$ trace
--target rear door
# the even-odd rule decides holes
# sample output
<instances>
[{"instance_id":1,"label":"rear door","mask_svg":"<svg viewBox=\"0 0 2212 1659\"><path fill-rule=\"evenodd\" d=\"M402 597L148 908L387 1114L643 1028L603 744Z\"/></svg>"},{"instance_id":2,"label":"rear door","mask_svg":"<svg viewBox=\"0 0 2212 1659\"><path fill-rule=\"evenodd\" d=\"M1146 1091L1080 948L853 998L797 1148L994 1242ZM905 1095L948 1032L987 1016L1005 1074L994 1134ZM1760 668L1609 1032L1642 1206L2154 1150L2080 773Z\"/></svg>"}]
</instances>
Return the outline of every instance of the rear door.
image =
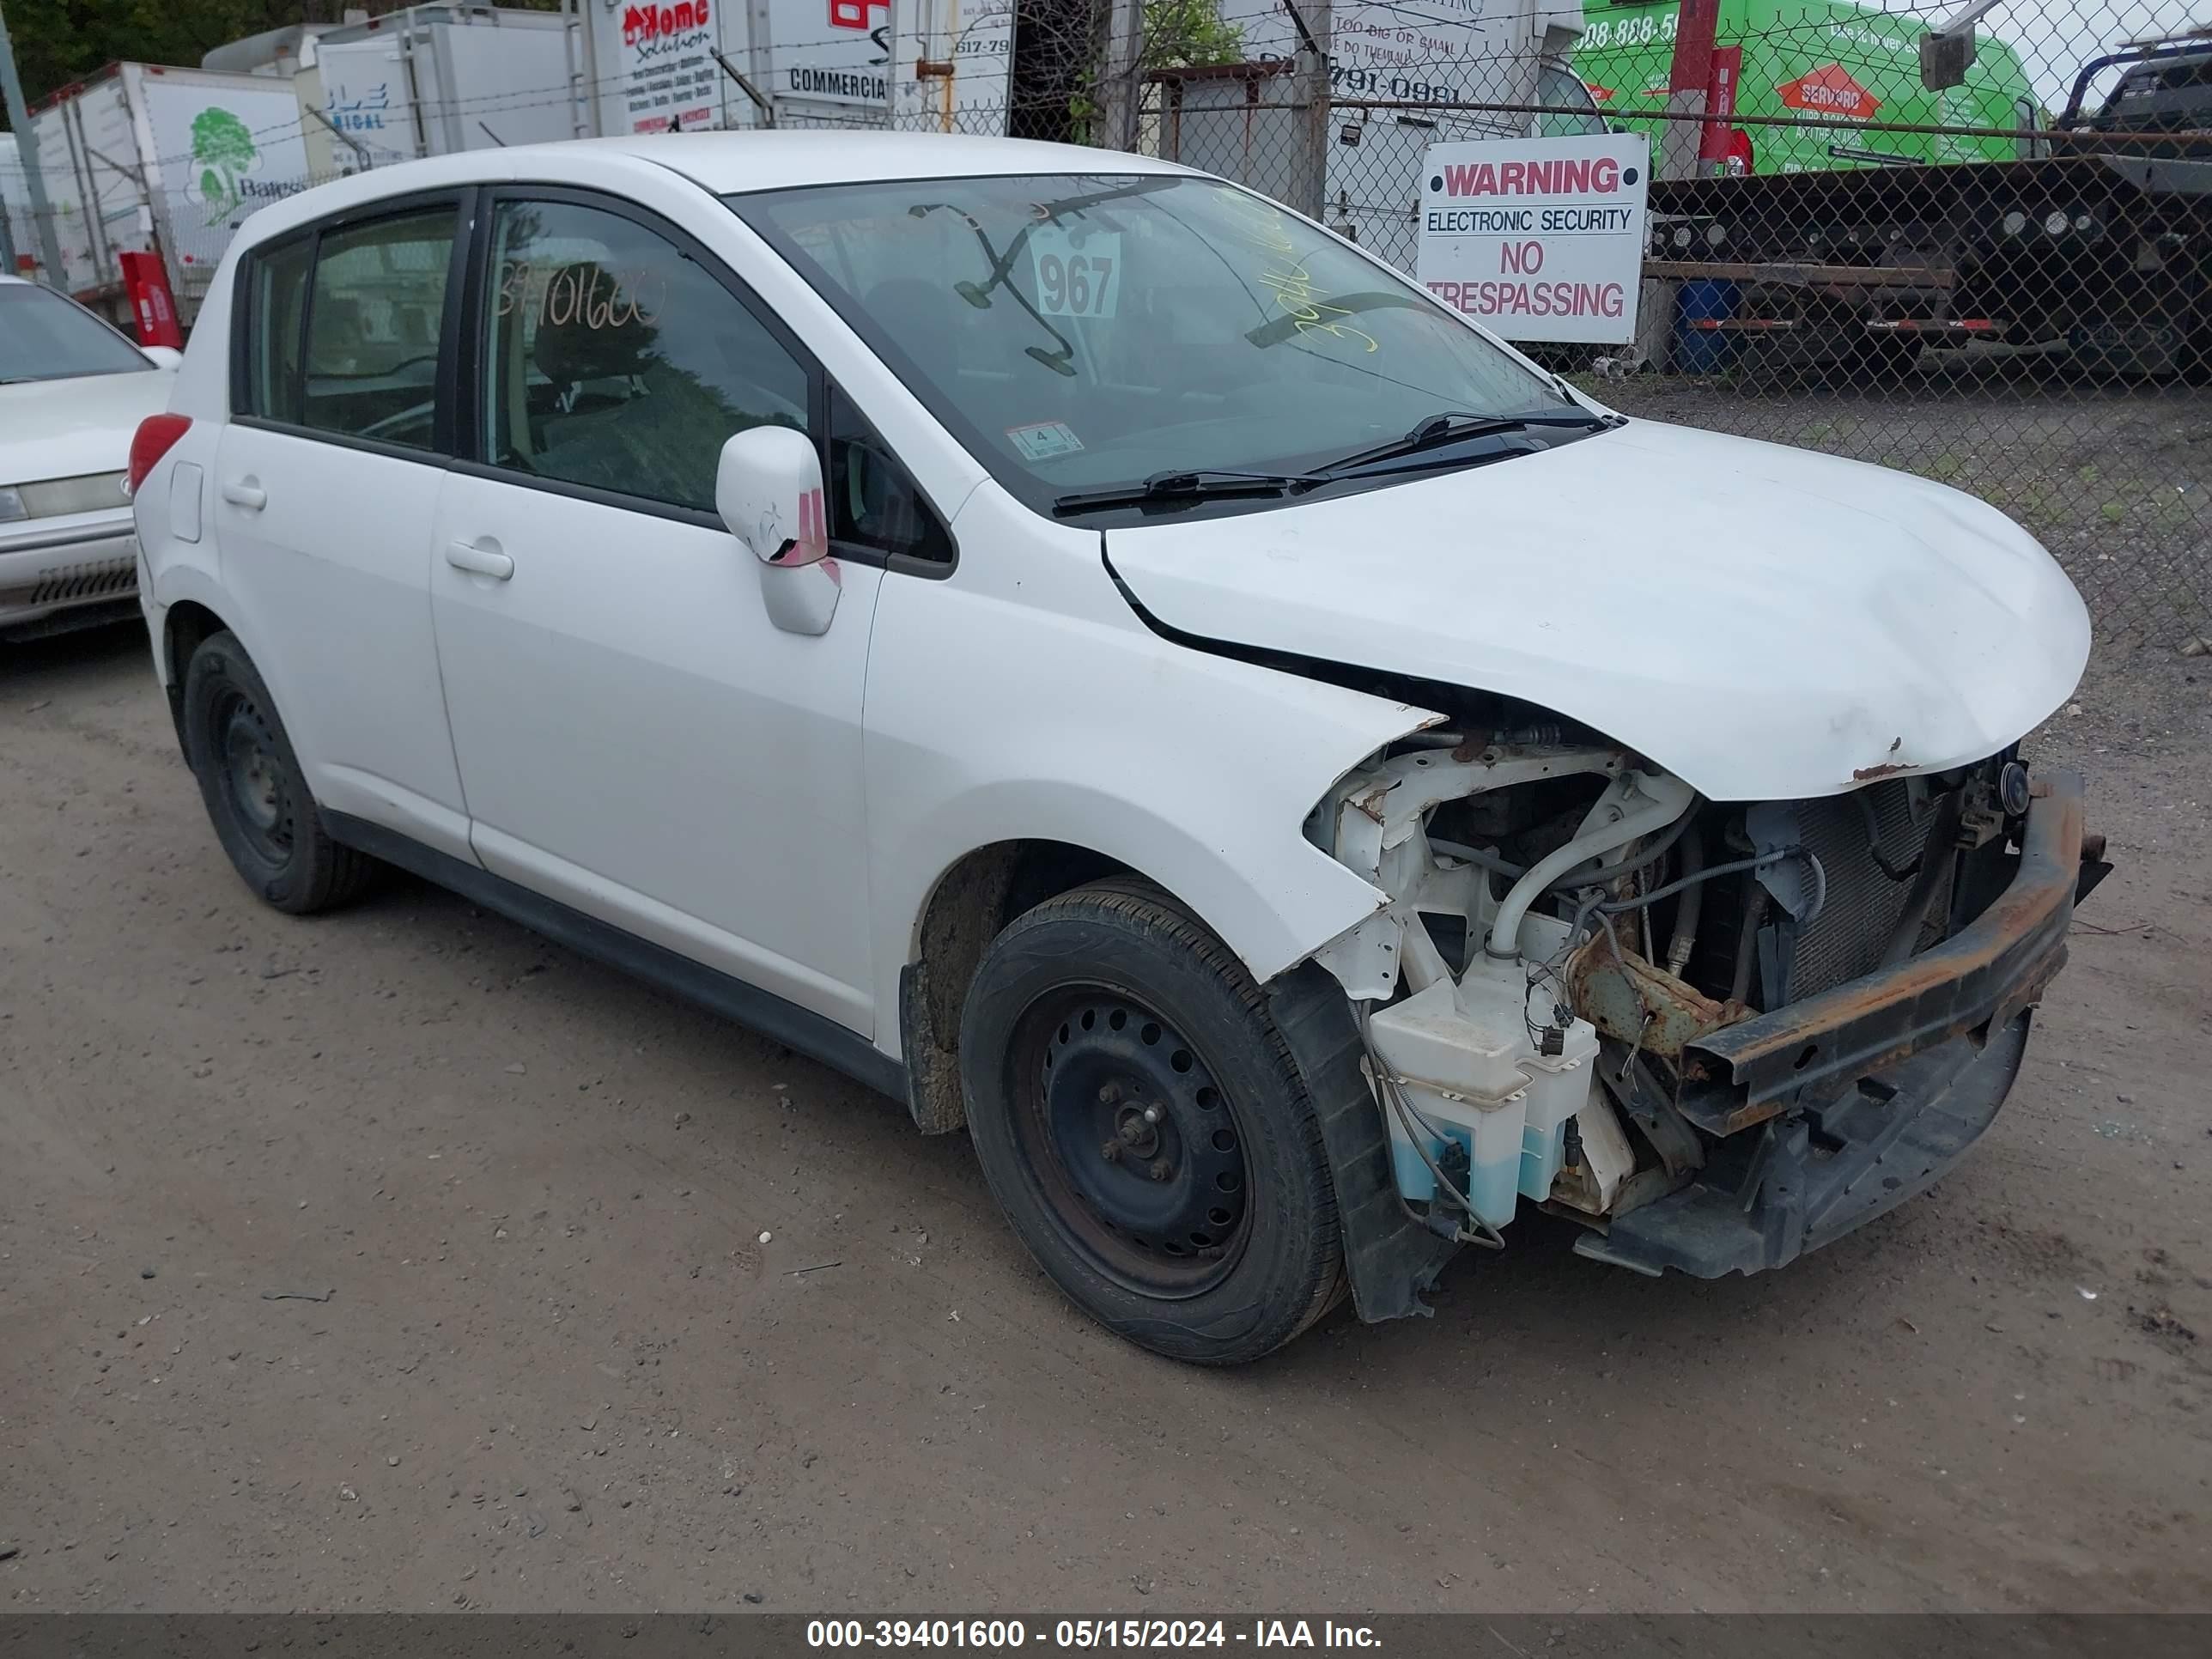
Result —
<instances>
[{"instance_id":1,"label":"rear door","mask_svg":"<svg viewBox=\"0 0 2212 1659\"><path fill-rule=\"evenodd\" d=\"M428 570L438 489L451 449L452 404L440 366L451 362L469 192L376 204L254 252L245 266L230 419L217 449L212 511L227 587L240 608L233 621L270 685L312 790L323 806L397 829L453 855L467 857L466 818L441 694L430 614Z\"/></svg>"}]
</instances>

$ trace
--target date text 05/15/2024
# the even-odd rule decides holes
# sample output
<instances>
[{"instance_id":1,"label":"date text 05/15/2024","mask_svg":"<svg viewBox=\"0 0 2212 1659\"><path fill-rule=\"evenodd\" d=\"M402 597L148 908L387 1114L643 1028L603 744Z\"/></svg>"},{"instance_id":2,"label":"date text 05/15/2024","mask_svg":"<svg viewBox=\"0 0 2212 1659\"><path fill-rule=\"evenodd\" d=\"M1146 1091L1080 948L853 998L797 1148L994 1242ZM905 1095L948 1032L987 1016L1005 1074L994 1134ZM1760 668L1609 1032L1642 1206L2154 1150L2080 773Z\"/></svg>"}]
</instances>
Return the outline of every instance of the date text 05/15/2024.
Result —
<instances>
[{"instance_id":1,"label":"date text 05/15/2024","mask_svg":"<svg viewBox=\"0 0 2212 1659\"><path fill-rule=\"evenodd\" d=\"M1050 1621L1013 1619L813 1620L806 1625L806 1645L817 1649L963 1649L988 1651L1014 1650L1032 1644L1056 1649L1304 1648L1377 1649L1381 1642L1370 1626L1327 1620L1265 1619L1249 1620L1133 1619L1061 1619Z\"/></svg>"}]
</instances>

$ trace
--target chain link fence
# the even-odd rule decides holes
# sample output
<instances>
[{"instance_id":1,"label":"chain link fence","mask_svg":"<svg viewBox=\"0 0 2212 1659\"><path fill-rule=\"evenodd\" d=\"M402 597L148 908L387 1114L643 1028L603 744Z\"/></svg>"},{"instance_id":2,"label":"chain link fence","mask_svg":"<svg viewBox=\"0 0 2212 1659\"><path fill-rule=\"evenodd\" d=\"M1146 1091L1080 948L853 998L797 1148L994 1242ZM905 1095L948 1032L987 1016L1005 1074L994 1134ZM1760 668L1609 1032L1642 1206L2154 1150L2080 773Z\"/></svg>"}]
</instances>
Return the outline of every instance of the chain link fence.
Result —
<instances>
[{"instance_id":1,"label":"chain link fence","mask_svg":"<svg viewBox=\"0 0 2212 1659\"><path fill-rule=\"evenodd\" d=\"M1808 0L1724 0L1717 10L1705 118L1670 92L1682 12L1676 3L1589 5L1578 35L1557 29L1501 53L1443 26L1442 5L1336 5L1328 94L1316 98L1292 54L1154 72L1158 150L1279 194L1407 272L1418 274L1428 145L1460 139L1632 131L1650 139L1649 236L1634 335L1607 346L1547 344L1507 314L1485 322L1622 410L1816 449L1920 475L1978 495L2029 527L2065 565L2091 606L2105 651L2142 643L2200 653L2212 623L2212 30L2176 33L2177 14L2132 1L1998 11L1980 22L1971 64L1940 28L1958 6ZM1297 164L1302 129L1319 128L1327 155L1318 181Z\"/></svg>"},{"instance_id":2,"label":"chain link fence","mask_svg":"<svg viewBox=\"0 0 2212 1659\"><path fill-rule=\"evenodd\" d=\"M2189 33L2182 9L2124 0L2003 7L1946 33L1962 7L1920 0L1723 0L1713 9L1703 114L1680 98L1680 0L1587 4L1579 13L1462 0L1348 0L1294 9L1278 0L1151 0L1133 18L1103 0L1018 5L1009 103L907 122L920 128L1102 143L1112 132L1117 76L1138 101L1132 148L1224 174L1296 206L1416 276L1428 147L1456 140L1639 132L1650 142L1649 232L1634 332L1607 346L1564 346L1522 337L1510 316L1484 319L1540 361L1625 412L1802 447L1912 473L1976 494L2028 527L2064 565L2090 605L2106 656L2141 645L2203 652L2212 624L2212 29ZM1116 17L1135 28L1117 59Z\"/></svg>"},{"instance_id":3,"label":"chain link fence","mask_svg":"<svg viewBox=\"0 0 2212 1659\"><path fill-rule=\"evenodd\" d=\"M1911 472L1978 495L2030 528L2064 564L2092 607L2105 653L2139 645L2201 653L2212 625L2212 29L2189 33L2183 8L2140 0L2013 1L1978 18L1969 58L1955 4L1918 0L1717 0L1710 49L1678 53L1686 24L1680 0L1594 0L1579 9L1477 0L1016 0L1010 32L1001 3L968 9L1011 45L979 67L956 9L926 20L914 87L892 118L902 128L1127 146L1228 175L1294 205L1417 276L1428 147L1451 140L1639 132L1650 141L1649 229L1632 334L1598 346L1518 340L1533 356L1624 411L1799 446ZM212 265L237 222L181 204L155 217L187 288ZM716 125L882 125L885 112L740 98L731 89ZM36 252L35 230L10 192L16 257ZM82 214L61 228L93 254L100 216ZM1703 112L1686 103L1683 57L1703 67ZM1486 319L1509 340L1533 332L1503 315Z\"/></svg>"}]
</instances>

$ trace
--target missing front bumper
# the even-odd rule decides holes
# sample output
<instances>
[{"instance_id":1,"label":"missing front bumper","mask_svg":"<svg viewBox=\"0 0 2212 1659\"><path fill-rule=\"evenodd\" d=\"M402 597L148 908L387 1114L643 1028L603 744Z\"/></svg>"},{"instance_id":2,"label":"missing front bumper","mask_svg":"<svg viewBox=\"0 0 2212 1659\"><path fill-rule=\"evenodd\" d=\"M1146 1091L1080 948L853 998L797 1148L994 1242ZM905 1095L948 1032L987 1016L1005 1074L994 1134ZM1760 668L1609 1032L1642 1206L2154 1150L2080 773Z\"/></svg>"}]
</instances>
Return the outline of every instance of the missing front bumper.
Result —
<instances>
[{"instance_id":1,"label":"missing front bumper","mask_svg":"<svg viewBox=\"0 0 2212 1659\"><path fill-rule=\"evenodd\" d=\"M1728 1155L1711 1161L1691 1185L1613 1220L1606 1232L1585 1234L1575 1245L1579 1254L1655 1275L1670 1268L1706 1279L1779 1267L1874 1219L1928 1188L1954 1165L1994 1121L2020 1070L2033 1012L2022 1009L1978 1048L1968 1036L1957 1037L1877 1074L1826 1104L1774 1120L1721 1145Z\"/></svg>"},{"instance_id":2,"label":"missing front bumper","mask_svg":"<svg viewBox=\"0 0 2212 1659\"><path fill-rule=\"evenodd\" d=\"M1870 1221L1940 1178L1994 1121L2021 1066L2033 1006L2063 963L2072 907L2107 866L2084 854L2081 780L2063 771L2039 779L2024 826L2019 866L2009 885L1982 915L1953 938L1903 963L1789 1006L1725 1027L1687 1045L1682 1115L1720 1136L1690 1184L1615 1218L1577 1243L1579 1253L1655 1274L1671 1268L1705 1278L1777 1267Z\"/></svg>"}]
</instances>

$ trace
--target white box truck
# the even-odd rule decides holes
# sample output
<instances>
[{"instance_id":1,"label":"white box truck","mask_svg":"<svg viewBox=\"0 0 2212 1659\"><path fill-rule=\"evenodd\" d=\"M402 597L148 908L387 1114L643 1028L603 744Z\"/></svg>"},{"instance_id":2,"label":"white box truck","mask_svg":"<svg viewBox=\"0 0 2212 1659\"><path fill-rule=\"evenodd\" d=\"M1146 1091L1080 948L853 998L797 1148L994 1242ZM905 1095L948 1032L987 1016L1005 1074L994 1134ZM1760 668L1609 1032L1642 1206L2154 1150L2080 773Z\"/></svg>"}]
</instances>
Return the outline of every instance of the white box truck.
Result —
<instances>
[{"instance_id":1,"label":"white box truck","mask_svg":"<svg viewBox=\"0 0 2212 1659\"><path fill-rule=\"evenodd\" d=\"M609 135L775 125L788 126L884 125L895 104L900 127L978 132L1004 131L1015 15L1012 0L577 0L592 20L584 80L595 89L597 130ZM716 63L716 52L750 82L766 111Z\"/></svg>"},{"instance_id":2,"label":"white box truck","mask_svg":"<svg viewBox=\"0 0 2212 1659\"><path fill-rule=\"evenodd\" d=\"M237 225L258 207L305 188L310 176L298 106L289 80L125 62L58 90L32 109L46 192L54 213L62 266L60 286L126 326L130 313L120 254L134 252L158 252L179 316L189 324ZM35 237L19 241L18 255L37 252Z\"/></svg>"},{"instance_id":3,"label":"white box truck","mask_svg":"<svg viewBox=\"0 0 2212 1659\"><path fill-rule=\"evenodd\" d=\"M561 13L484 6L423 4L320 33L305 47L293 82L306 126L306 143L319 176L355 172L397 161L476 149L560 140L592 131L579 100L582 52L574 40L578 26Z\"/></svg>"}]
</instances>

